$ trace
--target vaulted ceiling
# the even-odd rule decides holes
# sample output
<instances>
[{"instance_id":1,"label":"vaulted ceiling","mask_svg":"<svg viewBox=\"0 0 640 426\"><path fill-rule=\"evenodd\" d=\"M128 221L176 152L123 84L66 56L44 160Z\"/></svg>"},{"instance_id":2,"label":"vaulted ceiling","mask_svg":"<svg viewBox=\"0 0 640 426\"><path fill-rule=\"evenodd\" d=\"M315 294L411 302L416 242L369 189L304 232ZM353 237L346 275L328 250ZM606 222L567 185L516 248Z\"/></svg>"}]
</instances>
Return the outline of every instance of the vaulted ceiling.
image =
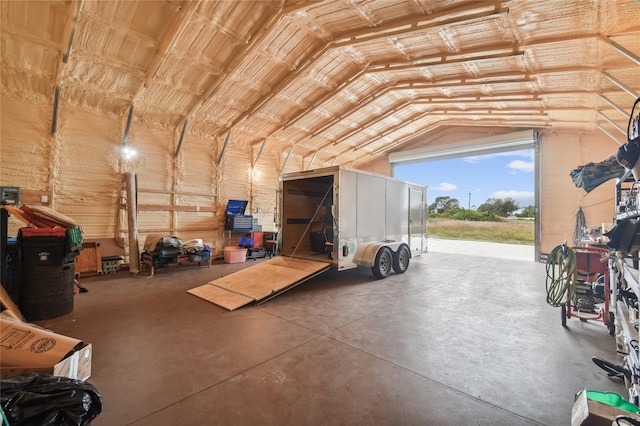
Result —
<instances>
[{"instance_id":1,"label":"vaulted ceiling","mask_svg":"<svg viewBox=\"0 0 640 426\"><path fill-rule=\"evenodd\" d=\"M211 138L217 144L230 132L231 138L249 146L265 142L267 149L317 158L330 163L348 165L358 159L380 157L409 145L445 126L489 126L508 129L554 128L596 131L624 143L628 109L640 92L640 2L632 0L461 1L457 0L193 1L111 0L1 1L2 90L16 96L43 96L70 105L126 119L130 115L151 125Z\"/></svg>"}]
</instances>

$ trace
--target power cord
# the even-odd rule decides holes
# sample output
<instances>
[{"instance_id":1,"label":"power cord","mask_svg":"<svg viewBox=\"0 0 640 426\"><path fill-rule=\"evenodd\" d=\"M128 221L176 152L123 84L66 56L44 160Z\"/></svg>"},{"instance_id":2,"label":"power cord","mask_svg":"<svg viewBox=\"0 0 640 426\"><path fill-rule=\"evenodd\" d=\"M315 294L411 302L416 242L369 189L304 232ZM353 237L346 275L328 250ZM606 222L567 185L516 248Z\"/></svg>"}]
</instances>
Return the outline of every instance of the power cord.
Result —
<instances>
[{"instance_id":1,"label":"power cord","mask_svg":"<svg viewBox=\"0 0 640 426\"><path fill-rule=\"evenodd\" d=\"M568 302L575 294L577 282L577 265L575 252L569 247L565 243L554 248L548 255L546 265L547 278L546 279L547 303L552 306L559 307ZM568 295L568 299L564 298Z\"/></svg>"}]
</instances>

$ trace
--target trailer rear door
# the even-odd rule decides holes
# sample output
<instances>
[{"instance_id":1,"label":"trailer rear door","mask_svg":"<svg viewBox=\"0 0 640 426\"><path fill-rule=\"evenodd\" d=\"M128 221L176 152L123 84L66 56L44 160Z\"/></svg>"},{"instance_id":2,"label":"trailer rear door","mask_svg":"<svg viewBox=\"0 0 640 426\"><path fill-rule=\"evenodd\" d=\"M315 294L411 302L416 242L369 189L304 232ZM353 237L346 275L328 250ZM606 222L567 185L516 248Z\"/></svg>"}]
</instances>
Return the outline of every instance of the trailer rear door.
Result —
<instances>
[{"instance_id":1,"label":"trailer rear door","mask_svg":"<svg viewBox=\"0 0 640 426\"><path fill-rule=\"evenodd\" d=\"M210 282L187 291L188 292L231 311L252 302L264 302L305 281L325 271L331 267L330 263L293 258L285 256L279 256Z\"/></svg>"}]
</instances>

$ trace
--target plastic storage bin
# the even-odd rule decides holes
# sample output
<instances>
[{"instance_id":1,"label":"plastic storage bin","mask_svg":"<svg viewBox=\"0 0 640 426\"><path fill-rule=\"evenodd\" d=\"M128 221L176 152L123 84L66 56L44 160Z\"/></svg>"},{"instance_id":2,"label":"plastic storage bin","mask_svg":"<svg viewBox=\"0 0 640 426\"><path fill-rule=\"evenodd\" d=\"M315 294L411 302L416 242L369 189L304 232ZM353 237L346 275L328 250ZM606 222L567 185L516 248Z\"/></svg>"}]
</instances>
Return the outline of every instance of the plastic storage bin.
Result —
<instances>
[{"instance_id":1,"label":"plastic storage bin","mask_svg":"<svg viewBox=\"0 0 640 426\"><path fill-rule=\"evenodd\" d=\"M67 245L66 228L58 228L54 229L42 228L21 228L19 233L18 242L21 248L22 256L21 262L23 266L30 267L53 266L60 266L72 259L67 259Z\"/></svg>"},{"instance_id":2,"label":"plastic storage bin","mask_svg":"<svg viewBox=\"0 0 640 426\"><path fill-rule=\"evenodd\" d=\"M121 263L123 259L119 257L102 257L102 272L105 274L109 274L118 272L120 268Z\"/></svg>"},{"instance_id":3,"label":"plastic storage bin","mask_svg":"<svg viewBox=\"0 0 640 426\"><path fill-rule=\"evenodd\" d=\"M232 246L224 248L224 263L241 263L245 262L247 253L247 249L245 248Z\"/></svg>"}]
</instances>

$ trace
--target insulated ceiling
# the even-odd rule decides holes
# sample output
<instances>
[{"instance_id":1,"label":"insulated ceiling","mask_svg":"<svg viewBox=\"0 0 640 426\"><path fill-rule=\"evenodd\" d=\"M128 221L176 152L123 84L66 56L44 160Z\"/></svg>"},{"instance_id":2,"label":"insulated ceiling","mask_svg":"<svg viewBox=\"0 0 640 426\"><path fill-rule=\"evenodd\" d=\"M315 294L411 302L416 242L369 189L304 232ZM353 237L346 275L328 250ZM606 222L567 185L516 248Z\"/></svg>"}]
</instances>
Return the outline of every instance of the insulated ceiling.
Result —
<instances>
[{"instance_id":1,"label":"insulated ceiling","mask_svg":"<svg viewBox=\"0 0 640 426\"><path fill-rule=\"evenodd\" d=\"M185 131L221 143L230 130L233 141L250 146L266 142L265 149L343 165L389 155L444 127L491 126L509 131L550 128L598 131L623 143L628 111L640 92L640 2L633 0L462 1L448 0L213 1L91 0L1 1L1 89L8 95L54 98L57 91L61 103L127 119L129 113L152 126Z\"/></svg>"}]
</instances>

